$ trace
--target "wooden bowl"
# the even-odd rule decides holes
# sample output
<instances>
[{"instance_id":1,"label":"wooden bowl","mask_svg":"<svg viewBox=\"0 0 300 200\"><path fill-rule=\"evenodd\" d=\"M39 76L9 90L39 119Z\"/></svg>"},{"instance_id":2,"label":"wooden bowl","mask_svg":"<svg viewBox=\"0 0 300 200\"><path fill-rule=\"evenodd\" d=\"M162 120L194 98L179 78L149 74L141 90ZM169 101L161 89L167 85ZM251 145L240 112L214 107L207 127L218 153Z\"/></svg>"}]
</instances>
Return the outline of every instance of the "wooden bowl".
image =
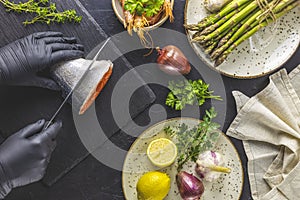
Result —
<instances>
[{"instance_id":1,"label":"wooden bowl","mask_svg":"<svg viewBox=\"0 0 300 200\"><path fill-rule=\"evenodd\" d=\"M122 24L124 24L124 18L123 9L121 4L119 0L112 0L112 6L115 13L117 17ZM162 15L158 21L152 25L145 27L144 28L145 31L149 31L153 30L158 27L162 25L168 18L168 15L167 17L163 11ZM174 2L174 0L170 0L171 4L172 9L173 8ZM161 13L158 14L161 15Z\"/></svg>"}]
</instances>

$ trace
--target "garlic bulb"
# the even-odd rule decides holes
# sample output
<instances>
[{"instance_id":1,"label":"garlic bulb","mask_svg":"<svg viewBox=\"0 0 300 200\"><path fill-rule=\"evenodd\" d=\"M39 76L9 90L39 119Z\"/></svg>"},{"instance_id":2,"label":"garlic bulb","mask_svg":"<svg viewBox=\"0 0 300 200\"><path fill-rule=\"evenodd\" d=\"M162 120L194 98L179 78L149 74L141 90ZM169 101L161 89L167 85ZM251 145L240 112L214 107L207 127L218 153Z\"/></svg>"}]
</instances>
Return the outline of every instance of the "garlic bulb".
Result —
<instances>
[{"instance_id":1,"label":"garlic bulb","mask_svg":"<svg viewBox=\"0 0 300 200\"><path fill-rule=\"evenodd\" d=\"M208 11L212 12L216 12L218 11L225 5L232 0L204 0L204 6Z\"/></svg>"},{"instance_id":2,"label":"garlic bulb","mask_svg":"<svg viewBox=\"0 0 300 200\"><path fill-rule=\"evenodd\" d=\"M220 153L212 151L207 151L199 155L198 159L196 162L197 164L195 169L197 173L200 177L201 178L207 181L212 182L217 179L219 178L222 173L230 173L231 170L230 169L226 167L222 167L222 166L224 163L223 157Z\"/></svg>"}]
</instances>

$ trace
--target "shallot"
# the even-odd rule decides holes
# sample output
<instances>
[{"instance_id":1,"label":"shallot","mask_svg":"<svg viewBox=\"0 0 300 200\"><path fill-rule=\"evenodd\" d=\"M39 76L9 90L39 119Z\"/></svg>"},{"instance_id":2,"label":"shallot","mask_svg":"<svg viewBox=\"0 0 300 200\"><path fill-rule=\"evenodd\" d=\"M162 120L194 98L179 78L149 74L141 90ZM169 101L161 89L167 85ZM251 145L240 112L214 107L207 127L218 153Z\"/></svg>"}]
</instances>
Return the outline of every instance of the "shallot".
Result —
<instances>
[{"instance_id":1,"label":"shallot","mask_svg":"<svg viewBox=\"0 0 300 200\"><path fill-rule=\"evenodd\" d=\"M199 200L202 195L204 191L204 186L201 180L191 174L188 173L184 171L180 171L176 176L176 181L180 194L183 199L184 200Z\"/></svg>"},{"instance_id":2,"label":"shallot","mask_svg":"<svg viewBox=\"0 0 300 200\"><path fill-rule=\"evenodd\" d=\"M184 75L189 73L191 69L189 62L186 57L182 52L180 49L175 46L171 45L168 45L161 49L158 46L156 49L159 55L157 59L157 63L159 64L159 68L164 72L170 75L179 75L183 74Z\"/></svg>"}]
</instances>

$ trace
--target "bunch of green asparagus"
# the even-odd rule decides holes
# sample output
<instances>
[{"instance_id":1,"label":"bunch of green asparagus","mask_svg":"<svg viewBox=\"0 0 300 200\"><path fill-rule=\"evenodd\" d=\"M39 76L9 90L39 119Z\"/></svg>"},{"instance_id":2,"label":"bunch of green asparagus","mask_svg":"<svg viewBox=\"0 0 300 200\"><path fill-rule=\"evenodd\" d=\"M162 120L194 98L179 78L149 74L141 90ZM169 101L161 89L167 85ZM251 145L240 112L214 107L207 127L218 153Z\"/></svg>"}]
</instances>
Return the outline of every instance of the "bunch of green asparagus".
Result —
<instances>
[{"instance_id":1,"label":"bunch of green asparagus","mask_svg":"<svg viewBox=\"0 0 300 200\"><path fill-rule=\"evenodd\" d=\"M185 25L186 29L192 31L197 31L193 34L192 41L200 44L204 49L206 54L208 54L216 66L222 64L231 52L240 44L262 28L275 21L300 4L300 0L232 0L229 4L225 5L218 13L210 15L203 19L197 24Z\"/></svg>"}]
</instances>

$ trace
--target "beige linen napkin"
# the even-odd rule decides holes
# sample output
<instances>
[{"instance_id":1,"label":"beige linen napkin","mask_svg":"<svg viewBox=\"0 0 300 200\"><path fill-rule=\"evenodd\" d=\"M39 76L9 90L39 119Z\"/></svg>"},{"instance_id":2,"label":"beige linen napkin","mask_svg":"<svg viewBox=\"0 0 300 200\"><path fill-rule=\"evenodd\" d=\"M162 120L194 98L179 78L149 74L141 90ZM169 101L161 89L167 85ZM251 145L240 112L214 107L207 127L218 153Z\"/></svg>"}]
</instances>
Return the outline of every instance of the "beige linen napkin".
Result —
<instances>
[{"instance_id":1,"label":"beige linen napkin","mask_svg":"<svg viewBox=\"0 0 300 200\"><path fill-rule=\"evenodd\" d=\"M300 199L300 163L299 165L300 142L300 66L291 72L288 77L286 70L284 69L270 76L270 83L265 89L253 97L250 98L239 92L235 91L233 93L236 101L238 114L227 131L227 135L234 137L243 141L244 146L248 159L248 170L252 195L253 199L268 200L296 200Z\"/></svg>"}]
</instances>

